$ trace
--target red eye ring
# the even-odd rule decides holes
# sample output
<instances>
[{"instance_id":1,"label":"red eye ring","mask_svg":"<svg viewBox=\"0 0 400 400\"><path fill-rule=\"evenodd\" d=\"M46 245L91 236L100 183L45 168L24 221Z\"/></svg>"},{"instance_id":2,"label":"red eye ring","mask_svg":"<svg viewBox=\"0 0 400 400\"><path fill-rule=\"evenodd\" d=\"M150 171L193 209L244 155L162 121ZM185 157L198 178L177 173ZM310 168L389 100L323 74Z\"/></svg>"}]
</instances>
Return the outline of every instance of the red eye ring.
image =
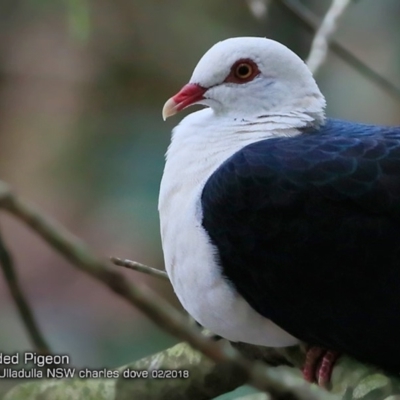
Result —
<instances>
[{"instance_id":1,"label":"red eye ring","mask_svg":"<svg viewBox=\"0 0 400 400\"><path fill-rule=\"evenodd\" d=\"M253 60L249 59L240 59L235 62L232 66L229 75L225 78L224 82L229 83L243 84L252 80L261 73L257 65Z\"/></svg>"}]
</instances>

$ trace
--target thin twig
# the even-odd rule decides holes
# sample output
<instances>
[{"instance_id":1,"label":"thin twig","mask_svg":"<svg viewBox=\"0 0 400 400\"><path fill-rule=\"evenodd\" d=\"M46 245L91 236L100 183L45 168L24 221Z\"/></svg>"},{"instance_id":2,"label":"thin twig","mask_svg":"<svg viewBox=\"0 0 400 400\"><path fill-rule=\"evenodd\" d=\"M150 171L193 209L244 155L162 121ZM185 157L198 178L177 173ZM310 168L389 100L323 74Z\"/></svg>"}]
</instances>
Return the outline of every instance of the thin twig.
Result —
<instances>
[{"instance_id":1,"label":"thin twig","mask_svg":"<svg viewBox=\"0 0 400 400\"><path fill-rule=\"evenodd\" d=\"M76 268L87 273L146 314L152 321L171 334L186 341L193 347L201 352L214 361L220 363L229 364L247 381L255 387L271 394L272 399L290 398L294 400L320 400L331 396L321 390L317 390L301 379L289 382L287 378L283 372L269 368L263 363L251 361L244 357L227 343L215 342L202 335L198 328L187 323L187 318L180 313L154 292L146 288L140 288L132 284L121 274L109 269L106 262L93 255L81 240L74 236L62 226L40 212L8 190L7 186L0 182L0 206L33 229L37 233L50 245L57 250L66 258L71 261Z\"/></svg>"},{"instance_id":2,"label":"thin twig","mask_svg":"<svg viewBox=\"0 0 400 400\"><path fill-rule=\"evenodd\" d=\"M387 79L379 74L336 41L332 40L330 44L330 49L339 57L355 69L366 78L373 82L383 90L389 94L398 101L400 101L400 88L399 88ZM319 26L319 19L306 7L298 1L288 0L276 0L276 3L282 7L299 21L304 28L311 32L315 32Z\"/></svg>"},{"instance_id":3,"label":"thin twig","mask_svg":"<svg viewBox=\"0 0 400 400\"><path fill-rule=\"evenodd\" d=\"M115 257L110 257L110 259L115 265L120 266L140 272L163 279L169 281L169 278L166 272L152 267L147 266L138 262L126 259L122 259Z\"/></svg>"},{"instance_id":4,"label":"thin twig","mask_svg":"<svg viewBox=\"0 0 400 400\"><path fill-rule=\"evenodd\" d=\"M343 14L346 9L350 4L352 0L332 0L332 3L325 16L314 38L311 46L311 50L306 62L312 72L315 74L318 70L325 60L328 52L328 44L337 27L338 20Z\"/></svg>"},{"instance_id":5,"label":"thin twig","mask_svg":"<svg viewBox=\"0 0 400 400\"><path fill-rule=\"evenodd\" d=\"M6 247L0 234L0 264L11 295L15 303L22 321L28 333L29 338L37 352L43 355L51 354L50 348L35 319L34 315L24 294L20 286L17 274L16 273L12 256Z\"/></svg>"}]
</instances>

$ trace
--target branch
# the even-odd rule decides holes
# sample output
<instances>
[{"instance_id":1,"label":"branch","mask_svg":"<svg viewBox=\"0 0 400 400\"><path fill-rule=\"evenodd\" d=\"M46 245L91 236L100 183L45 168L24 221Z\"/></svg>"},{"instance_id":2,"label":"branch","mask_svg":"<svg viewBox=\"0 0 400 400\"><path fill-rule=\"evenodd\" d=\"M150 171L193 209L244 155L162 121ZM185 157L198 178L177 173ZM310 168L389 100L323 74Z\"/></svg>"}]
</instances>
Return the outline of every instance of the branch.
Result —
<instances>
[{"instance_id":1,"label":"branch","mask_svg":"<svg viewBox=\"0 0 400 400\"><path fill-rule=\"evenodd\" d=\"M332 40L330 44L330 49L339 57L355 69L366 78L374 83L398 101L400 101L400 88L396 87L395 85L375 71L345 48L338 42L333 40ZM298 20L304 28L311 32L314 32L318 30L319 22L318 18L306 7L298 1L288 0L276 0L277 4L283 8Z\"/></svg>"},{"instance_id":2,"label":"branch","mask_svg":"<svg viewBox=\"0 0 400 400\"><path fill-rule=\"evenodd\" d=\"M110 259L115 265L120 266L140 272L159 278L169 281L169 278L166 272L152 267L147 266L138 262L125 259L124 260L116 257L111 257Z\"/></svg>"},{"instance_id":3,"label":"branch","mask_svg":"<svg viewBox=\"0 0 400 400\"><path fill-rule=\"evenodd\" d=\"M230 363L215 364L206 357L185 343L181 343L169 349L117 369L119 377L115 379L98 379L48 380L25 383L16 387L7 394L4 400L37 400L45 398L49 400L64 398L67 392L70 400L129 400L133 399L148 400L204 400L211 399L224 393L232 391L246 382L240 370ZM130 379L124 378L123 372L129 369L133 371L151 371L162 370L188 371L189 377L185 379ZM301 377L289 368L280 372L285 381L280 385L287 385L298 384L302 387L307 387ZM290 391L282 393L277 399L298 399ZM275 360L282 355L276 356L273 349L268 349L263 355ZM313 399L321 391L314 385L309 398L305 393L304 398ZM319 399L333 400L333 396L325 392L321 392Z\"/></svg>"},{"instance_id":4,"label":"branch","mask_svg":"<svg viewBox=\"0 0 400 400\"><path fill-rule=\"evenodd\" d=\"M237 370L228 368L229 364L215 364L202 354L194 350L187 343L181 343L171 348L117 369L121 373L128 368L132 370L189 370L189 378L184 380L178 379L127 379L120 376L118 379L104 379L44 380L25 383L17 386L6 395L5 400L49 400L64 399L67 392L69 400L126 400L130 399L151 400L207 400L235 389L244 383L243 376ZM333 372L331 392L335 394L335 399L356 400L395 400L400 393L400 378L384 374L377 367L361 364L348 357L340 357ZM305 348L299 346L276 349L237 343L234 346L247 357L264 361L271 365L280 365L277 370L293 381L301 381L300 369L304 362ZM333 398L325 392L321 398ZM294 369L287 366L289 365L299 369Z\"/></svg>"},{"instance_id":5,"label":"branch","mask_svg":"<svg viewBox=\"0 0 400 400\"><path fill-rule=\"evenodd\" d=\"M6 247L0 233L0 263L8 288L17 308L21 319L28 333L29 338L37 352L43 355L51 354L51 350L40 329L35 319L32 311L19 283L18 277L16 273L12 256Z\"/></svg>"},{"instance_id":6,"label":"branch","mask_svg":"<svg viewBox=\"0 0 400 400\"><path fill-rule=\"evenodd\" d=\"M336 29L338 20L342 15L351 2L351 0L332 0L332 3L323 20L320 27L316 33L311 47L311 51L306 62L312 72L315 74L318 70L325 60L328 52L328 41L330 40Z\"/></svg>"},{"instance_id":7,"label":"branch","mask_svg":"<svg viewBox=\"0 0 400 400\"><path fill-rule=\"evenodd\" d=\"M196 327L188 324L185 317L156 294L148 289L141 289L134 285L129 283L123 275L109 269L106 263L93 255L86 247L83 242L71 234L63 227L14 195L5 184L0 183L0 206L29 226L54 248L70 261L80 270L86 272L133 305L137 307L159 326L171 334L187 342L212 360L218 363L223 363L236 370L238 375L246 382L263 391L270 393L273 398L280 399L289 394L292 399L304 400L323 399L327 394L320 389L315 390L302 379L292 380L284 374L267 367L261 363L253 362L225 343L217 343L202 335Z\"/></svg>"},{"instance_id":8,"label":"branch","mask_svg":"<svg viewBox=\"0 0 400 400\"><path fill-rule=\"evenodd\" d=\"M92 379L84 380L80 379L68 380L48 380L25 383L16 387L7 394L5 400L37 400L45 398L49 400L65 398L67 392L69 400L121 400L128 399L153 400L158 399L173 400L184 399L199 400L210 399L235 389L243 383L243 378L223 366L217 366L208 359L185 343L180 343L172 348L119 368L120 377L115 379ZM189 370L189 378L185 379L125 379L122 372L129 369L133 371L174 370Z\"/></svg>"}]
</instances>

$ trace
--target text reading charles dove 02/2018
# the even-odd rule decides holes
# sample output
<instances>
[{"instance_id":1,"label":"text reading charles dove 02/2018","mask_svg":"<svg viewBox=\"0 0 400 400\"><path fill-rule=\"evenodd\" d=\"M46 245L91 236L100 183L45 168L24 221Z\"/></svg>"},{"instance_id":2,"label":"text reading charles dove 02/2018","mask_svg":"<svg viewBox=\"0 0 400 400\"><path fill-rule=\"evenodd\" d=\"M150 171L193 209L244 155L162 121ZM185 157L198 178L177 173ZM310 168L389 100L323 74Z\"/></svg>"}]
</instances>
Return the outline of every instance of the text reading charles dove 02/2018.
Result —
<instances>
[{"instance_id":1,"label":"text reading charles dove 02/2018","mask_svg":"<svg viewBox=\"0 0 400 400\"><path fill-rule=\"evenodd\" d=\"M120 377L130 379L188 379L190 374L188 370L137 370L129 368L112 369L106 368L97 369L89 368L77 368L71 367L71 361L70 356L64 354L56 355L42 355L32 352L27 352L23 353L16 353L10 354L0 353L0 379L42 379L62 379L69 378L92 379L115 379Z\"/></svg>"}]
</instances>

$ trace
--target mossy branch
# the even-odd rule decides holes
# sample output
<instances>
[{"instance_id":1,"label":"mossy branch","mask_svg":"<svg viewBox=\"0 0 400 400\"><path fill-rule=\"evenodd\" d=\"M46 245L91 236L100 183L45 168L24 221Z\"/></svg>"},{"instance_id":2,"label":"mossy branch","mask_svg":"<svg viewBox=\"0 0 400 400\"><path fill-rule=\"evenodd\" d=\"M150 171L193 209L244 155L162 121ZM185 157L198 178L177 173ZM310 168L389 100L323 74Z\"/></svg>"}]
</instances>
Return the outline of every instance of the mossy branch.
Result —
<instances>
[{"instance_id":1,"label":"mossy branch","mask_svg":"<svg viewBox=\"0 0 400 400\"><path fill-rule=\"evenodd\" d=\"M212 399L221 394L229 392L245 383L242 374L230 365L224 363L216 364L186 343L180 343L174 347L119 368L121 375L128 367L132 370L146 370L150 371L160 369L189 370L189 379L126 379L122 377L117 379L57 380L47 380L25 383L16 387L6 395L5 400L53 400L67 398L71 400L126 400L134 398L145 400L199 400ZM400 377L386 375L375 367L362 364L348 357L341 357L334 369L330 391L334 396L321 392L314 384L315 394L321 395L319 399L366 400L396 400L400 398ZM303 347L295 347L276 349L259 347L241 343L234 346L247 357L263 361L271 365L278 365L276 371L283 380L283 385L302 385L301 368L304 361L305 351ZM282 394L279 399L294 399L288 394ZM253 395L245 400L254 400L258 398Z\"/></svg>"}]
</instances>

